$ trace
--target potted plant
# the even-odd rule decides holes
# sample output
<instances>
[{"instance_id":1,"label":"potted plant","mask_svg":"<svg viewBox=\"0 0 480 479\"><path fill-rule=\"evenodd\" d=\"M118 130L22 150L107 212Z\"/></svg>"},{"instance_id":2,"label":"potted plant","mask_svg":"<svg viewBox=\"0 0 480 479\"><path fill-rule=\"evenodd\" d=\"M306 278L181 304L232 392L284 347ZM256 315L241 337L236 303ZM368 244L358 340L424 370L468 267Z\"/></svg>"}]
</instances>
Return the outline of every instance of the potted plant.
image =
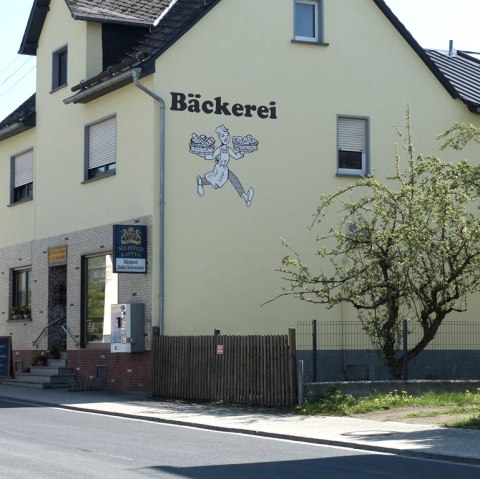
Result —
<instances>
[{"instance_id":1,"label":"potted plant","mask_svg":"<svg viewBox=\"0 0 480 479\"><path fill-rule=\"evenodd\" d=\"M33 366L46 366L47 362L47 358L42 354L44 353L38 353L33 356L32 361Z\"/></svg>"},{"instance_id":2,"label":"potted plant","mask_svg":"<svg viewBox=\"0 0 480 479\"><path fill-rule=\"evenodd\" d=\"M26 304L25 305L24 304L20 310L20 313L23 317L23 319L28 320L32 319L31 318L31 309L30 305Z\"/></svg>"},{"instance_id":3,"label":"potted plant","mask_svg":"<svg viewBox=\"0 0 480 479\"><path fill-rule=\"evenodd\" d=\"M52 344L49 349L48 352L48 354L49 358L54 359L58 359L60 358L60 354L58 346L56 344Z\"/></svg>"},{"instance_id":4,"label":"potted plant","mask_svg":"<svg viewBox=\"0 0 480 479\"><path fill-rule=\"evenodd\" d=\"M14 320L18 320L19 318L19 308L12 306L9 311L10 317L10 319Z\"/></svg>"}]
</instances>

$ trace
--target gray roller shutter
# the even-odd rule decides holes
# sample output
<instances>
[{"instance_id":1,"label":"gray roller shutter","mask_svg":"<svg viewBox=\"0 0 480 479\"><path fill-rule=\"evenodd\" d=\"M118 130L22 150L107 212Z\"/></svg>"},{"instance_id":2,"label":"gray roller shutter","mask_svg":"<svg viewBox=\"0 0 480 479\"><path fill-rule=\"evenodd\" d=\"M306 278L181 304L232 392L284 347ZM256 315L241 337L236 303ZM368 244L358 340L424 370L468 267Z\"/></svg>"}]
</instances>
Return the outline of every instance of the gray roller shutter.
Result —
<instances>
[{"instance_id":1,"label":"gray roller shutter","mask_svg":"<svg viewBox=\"0 0 480 479\"><path fill-rule=\"evenodd\" d=\"M366 120L362 118L350 118L340 117L338 120L338 146L340 150L362 152L366 152L367 146L367 135Z\"/></svg>"},{"instance_id":2,"label":"gray roller shutter","mask_svg":"<svg viewBox=\"0 0 480 479\"><path fill-rule=\"evenodd\" d=\"M116 116L103 121L89 126L88 131L88 168L91 169L114 163L116 162Z\"/></svg>"},{"instance_id":3,"label":"gray roller shutter","mask_svg":"<svg viewBox=\"0 0 480 479\"><path fill-rule=\"evenodd\" d=\"M34 158L33 149L19 155L14 158L14 188L16 188L33 182L34 162Z\"/></svg>"}]
</instances>

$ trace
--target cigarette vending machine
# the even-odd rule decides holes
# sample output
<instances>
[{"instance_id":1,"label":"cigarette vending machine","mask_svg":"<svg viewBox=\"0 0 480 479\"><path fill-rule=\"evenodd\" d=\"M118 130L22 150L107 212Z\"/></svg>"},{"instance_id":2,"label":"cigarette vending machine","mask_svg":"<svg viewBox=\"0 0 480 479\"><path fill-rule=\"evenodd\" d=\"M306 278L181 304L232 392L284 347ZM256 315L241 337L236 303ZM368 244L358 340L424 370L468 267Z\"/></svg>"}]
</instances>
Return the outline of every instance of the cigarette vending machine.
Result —
<instances>
[{"instance_id":1,"label":"cigarette vending machine","mask_svg":"<svg viewBox=\"0 0 480 479\"><path fill-rule=\"evenodd\" d=\"M134 303L128 304L123 304L111 305L111 353L120 353L143 352L145 348L144 325L144 304L140 303Z\"/></svg>"}]
</instances>

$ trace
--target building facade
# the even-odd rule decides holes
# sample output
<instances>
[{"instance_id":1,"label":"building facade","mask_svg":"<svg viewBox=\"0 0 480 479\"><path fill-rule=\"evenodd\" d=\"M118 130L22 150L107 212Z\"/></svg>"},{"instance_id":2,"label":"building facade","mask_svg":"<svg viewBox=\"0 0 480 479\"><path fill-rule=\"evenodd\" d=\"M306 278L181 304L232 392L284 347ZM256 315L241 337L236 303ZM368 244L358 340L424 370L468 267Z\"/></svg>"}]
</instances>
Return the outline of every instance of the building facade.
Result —
<instances>
[{"instance_id":1,"label":"building facade","mask_svg":"<svg viewBox=\"0 0 480 479\"><path fill-rule=\"evenodd\" d=\"M459 152L441 152L437 136L458 120L480 126L480 67L477 59L461 52L424 51L381 0L190 0L138 2L119 0L111 12L98 1L35 0L20 51L37 57L37 94L0 123L1 191L5 197L0 212L3 233L0 239L0 335L11 336L16 363L29 366L33 352L57 342L64 346L77 373L101 377L111 389L148 389L151 334L208 334L219 328L224 334L275 334L313 318L342 322L355 317L347 307L327 311L286 297L264 305L285 286L276 270L286 252L279 238L285 238L308 258L313 258L317 243L308 226L321 193L331 191L369 173L382 177L394 171L395 145L401 143L395 127L404 128L408 103L412 114L412 130L417 151L453 160L478 157L478 147ZM112 353L112 304L144 304L144 352ZM146 231L146 271L134 274L115 270L114 225L122 225L132 246L138 231ZM13 310L28 305L32 316L13 318ZM463 314L466 319L474 319L475 310Z\"/></svg>"}]
</instances>

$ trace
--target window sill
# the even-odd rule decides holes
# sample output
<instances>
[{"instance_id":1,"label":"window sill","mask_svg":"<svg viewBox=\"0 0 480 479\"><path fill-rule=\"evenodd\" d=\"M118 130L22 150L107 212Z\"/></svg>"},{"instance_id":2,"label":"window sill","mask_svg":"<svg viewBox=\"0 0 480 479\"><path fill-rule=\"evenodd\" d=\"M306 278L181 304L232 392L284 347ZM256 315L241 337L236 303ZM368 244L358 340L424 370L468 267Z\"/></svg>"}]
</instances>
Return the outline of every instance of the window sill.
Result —
<instances>
[{"instance_id":1,"label":"window sill","mask_svg":"<svg viewBox=\"0 0 480 479\"><path fill-rule=\"evenodd\" d=\"M116 171L112 171L114 172L107 172L103 174L93 178L83 180L81 183L81 184L85 184L99 180L103 179L107 177L115 176L116 175Z\"/></svg>"},{"instance_id":2,"label":"window sill","mask_svg":"<svg viewBox=\"0 0 480 479\"><path fill-rule=\"evenodd\" d=\"M56 87L49 91L51 92L48 93L52 94L68 86L68 83L65 83Z\"/></svg>"},{"instance_id":3,"label":"window sill","mask_svg":"<svg viewBox=\"0 0 480 479\"><path fill-rule=\"evenodd\" d=\"M329 43L321 42L313 40L311 41L306 40L302 40L292 39L291 42L292 43L304 44L320 46L329 46Z\"/></svg>"},{"instance_id":4,"label":"window sill","mask_svg":"<svg viewBox=\"0 0 480 479\"><path fill-rule=\"evenodd\" d=\"M31 201L33 201L33 196L31 196L9 204L6 206L10 207L14 206Z\"/></svg>"},{"instance_id":5,"label":"window sill","mask_svg":"<svg viewBox=\"0 0 480 479\"><path fill-rule=\"evenodd\" d=\"M359 173L354 172L350 173L338 173L337 171L336 176L336 177L349 178L364 178L369 177L372 175L368 173L357 172Z\"/></svg>"},{"instance_id":6,"label":"window sill","mask_svg":"<svg viewBox=\"0 0 480 479\"><path fill-rule=\"evenodd\" d=\"M7 321L9 323L19 323L32 322L32 318L31 317L29 318L22 318L16 319L8 318Z\"/></svg>"}]
</instances>

